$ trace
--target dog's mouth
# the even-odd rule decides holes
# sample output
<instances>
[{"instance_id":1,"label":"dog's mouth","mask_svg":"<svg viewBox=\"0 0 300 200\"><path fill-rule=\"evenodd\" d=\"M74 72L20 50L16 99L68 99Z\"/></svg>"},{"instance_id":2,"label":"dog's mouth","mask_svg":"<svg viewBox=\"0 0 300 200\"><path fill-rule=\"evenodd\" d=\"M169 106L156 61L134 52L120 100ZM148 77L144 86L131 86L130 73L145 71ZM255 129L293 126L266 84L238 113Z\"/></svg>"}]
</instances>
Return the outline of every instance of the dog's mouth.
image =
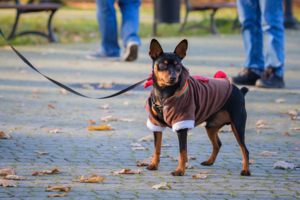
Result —
<instances>
[{"instance_id":1,"label":"dog's mouth","mask_svg":"<svg viewBox=\"0 0 300 200\"><path fill-rule=\"evenodd\" d=\"M162 77L161 80L165 82L165 83L169 85L173 85L176 84L177 80L176 78L174 81L168 80L170 81L165 81Z\"/></svg>"}]
</instances>

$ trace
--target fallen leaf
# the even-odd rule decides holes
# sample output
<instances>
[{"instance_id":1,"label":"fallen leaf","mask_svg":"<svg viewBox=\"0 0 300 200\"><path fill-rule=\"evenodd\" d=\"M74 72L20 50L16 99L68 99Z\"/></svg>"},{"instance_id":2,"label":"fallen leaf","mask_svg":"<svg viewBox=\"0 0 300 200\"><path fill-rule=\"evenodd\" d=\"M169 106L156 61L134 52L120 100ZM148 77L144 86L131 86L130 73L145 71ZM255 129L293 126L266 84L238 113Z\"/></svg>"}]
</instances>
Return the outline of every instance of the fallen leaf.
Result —
<instances>
[{"instance_id":1,"label":"fallen leaf","mask_svg":"<svg viewBox=\"0 0 300 200\"><path fill-rule=\"evenodd\" d=\"M82 88L83 87L90 90L94 90L95 89L92 85L88 84L82 84Z\"/></svg>"},{"instance_id":2,"label":"fallen leaf","mask_svg":"<svg viewBox=\"0 0 300 200\"><path fill-rule=\"evenodd\" d=\"M144 137L135 141L140 142L144 141L147 142L153 141L152 137L154 136L151 135L147 135L149 136Z\"/></svg>"},{"instance_id":3,"label":"fallen leaf","mask_svg":"<svg viewBox=\"0 0 300 200\"><path fill-rule=\"evenodd\" d=\"M293 142L293 144L300 144L300 142Z\"/></svg>"},{"instance_id":4,"label":"fallen leaf","mask_svg":"<svg viewBox=\"0 0 300 200\"><path fill-rule=\"evenodd\" d=\"M108 109L110 106L110 104L103 104L105 105L101 105L100 108L103 109Z\"/></svg>"},{"instance_id":5,"label":"fallen leaf","mask_svg":"<svg viewBox=\"0 0 300 200\"><path fill-rule=\"evenodd\" d=\"M293 116L297 116L298 114L298 110L296 109L292 110L289 110L285 112L279 112L281 113L288 114Z\"/></svg>"},{"instance_id":6,"label":"fallen leaf","mask_svg":"<svg viewBox=\"0 0 300 200\"><path fill-rule=\"evenodd\" d=\"M152 163L153 157L150 157L141 161L136 161L135 165L138 166L147 166Z\"/></svg>"},{"instance_id":7,"label":"fallen leaf","mask_svg":"<svg viewBox=\"0 0 300 200\"><path fill-rule=\"evenodd\" d=\"M137 147L142 147L142 145L138 143L131 143L130 146Z\"/></svg>"},{"instance_id":8,"label":"fallen leaf","mask_svg":"<svg viewBox=\"0 0 300 200\"><path fill-rule=\"evenodd\" d=\"M114 145L113 148L117 149L116 145L115 147Z\"/></svg>"},{"instance_id":9,"label":"fallen leaf","mask_svg":"<svg viewBox=\"0 0 300 200\"><path fill-rule=\"evenodd\" d=\"M148 148L144 147L133 147L135 148L131 148L131 150L150 150Z\"/></svg>"},{"instance_id":10,"label":"fallen leaf","mask_svg":"<svg viewBox=\"0 0 300 200\"><path fill-rule=\"evenodd\" d=\"M122 104L127 105L129 105L129 103L130 102L126 101Z\"/></svg>"},{"instance_id":11,"label":"fallen leaf","mask_svg":"<svg viewBox=\"0 0 300 200\"><path fill-rule=\"evenodd\" d=\"M13 168L8 168L4 169L0 169L0 176L12 175L16 174Z\"/></svg>"},{"instance_id":12,"label":"fallen leaf","mask_svg":"<svg viewBox=\"0 0 300 200\"><path fill-rule=\"evenodd\" d=\"M55 107L50 104L47 105L47 106L53 109L55 109Z\"/></svg>"},{"instance_id":13,"label":"fallen leaf","mask_svg":"<svg viewBox=\"0 0 300 200\"><path fill-rule=\"evenodd\" d=\"M298 151L300 149L297 147L295 147L294 150Z\"/></svg>"},{"instance_id":14,"label":"fallen leaf","mask_svg":"<svg viewBox=\"0 0 300 200\"><path fill-rule=\"evenodd\" d=\"M271 127L264 124L262 124L256 127L258 129L271 129Z\"/></svg>"},{"instance_id":15,"label":"fallen leaf","mask_svg":"<svg viewBox=\"0 0 300 200\"><path fill-rule=\"evenodd\" d=\"M167 182L161 182L160 184L156 184L156 183L150 188L155 189L164 189L166 187L170 187L168 188L172 189L171 185L168 185Z\"/></svg>"},{"instance_id":16,"label":"fallen leaf","mask_svg":"<svg viewBox=\"0 0 300 200\"><path fill-rule=\"evenodd\" d=\"M62 89L61 88L60 93L65 94L69 93L70 92L65 89Z\"/></svg>"},{"instance_id":17,"label":"fallen leaf","mask_svg":"<svg viewBox=\"0 0 300 200\"><path fill-rule=\"evenodd\" d=\"M32 175L35 176L41 174L52 174L63 173L60 171L56 169L58 168L53 169L55 170L50 170L38 171L34 171Z\"/></svg>"},{"instance_id":18,"label":"fallen leaf","mask_svg":"<svg viewBox=\"0 0 300 200\"><path fill-rule=\"evenodd\" d=\"M186 164L186 169L194 169L194 166L189 164Z\"/></svg>"},{"instance_id":19,"label":"fallen leaf","mask_svg":"<svg viewBox=\"0 0 300 200\"><path fill-rule=\"evenodd\" d=\"M4 133L2 130L0 133L0 139L10 139L13 137L9 135Z\"/></svg>"},{"instance_id":20,"label":"fallen leaf","mask_svg":"<svg viewBox=\"0 0 300 200\"><path fill-rule=\"evenodd\" d=\"M3 179L12 180L25 180L28 178L23 176L19 175L21 176L15 175L8 175L4 177L3 178Z\"/></svg>"},{"instance_id":21,"label":"fallen leaf","mask_svg":"<svg viewBox=\"0 0 300 200\"><path fill-rule=\"evenodd\" d=\"M293 116L289 119L294 120L298 120L296 121L300 120L300 116Z\"/></svg>"},{"instance_id":22,"label":"fallen leaf","mask_svg":"<svg viewBox=\"0 0 300 200\"><path fill-rule=\"evenodd\" d=\"M78 182L82 181L80 182L92 183L96 183L101 182L107 179L103 177L98 176L100 175L93 174L95 175L91 175L90 177L85 177L84 175L80 176L77 176L80 178L77 180L71 180L74 182Z\"/></svg>"},{"instance_id":23,"label":"fallen leaf","mask_svg":"<svg viewBox=\"0 0 300 200\"><path fill-rule=\"evenodd\" d=\"M257 130L256 133L258 134L262 132L262 130Z\"/></svg>"},{"instance_id":24,"label":"fallen leaf","mask_svg":"<svg viewBox=\"0 0 300 200\"><path fill-rule=\"evenodd\" d=\"M251 164L256 164L256 161L254 160L249 160L249 164L250 164L253 165ZM240 164L243 164L243 161L240 161Z\"/></svg>"},{"instance_id":25,"label":"fallen leaf","mask_svg":"<svg viewBox=\"0 0 300 200\"><path fill-rule=\"evenodd\" d=\"M89 124L96 124L96 122L90 119L89 122Z\"/></svg>"},{"instance_id":26,"label":"fallen leaf","mask_svg":"<svg viewBox=\"0 0 300 200\"><path fill-rule=\"evenodd\" d=\"M121 117L117 119L117 121L122 122L133 122L136 120L128 118L123 118Z\"/></svg>"},{"instance_id":27,"label":"fallen leaf","mask_svg":"<svg viewBox=\"0 0 300 200\"><path fill-rule=\"evenodd\" d=\"M275 102L277 103L281 103L285 102L285 99L276 99Z\"/></svg>"},{"instance_id":28,"label":"fallen leaf","mask_svg":"<svg viewBox=\"0 0 300 200\"><path fill-rule=\"evenodd\" d=\"M106 126L102 124L101 125L97 127L98 126L87 126L87 130L98 130L96 131L103 130L112 130L110 126L106 125Z\"/></svg>"},{"instance_id":29,"label":"fallen leaf","mask_svg":"<svg viewBox=\"0 0 300 200\"><path fill-rule=\"evenodd\" d=\"M262 119L256 122L257 127L258 126L263 125L267 123L267 121L263 119Z\"/></svg>"},{"instance_id":30,"label":"fallen leaf","mask_svg":"<svg viewBox=\"0 0 300 200\"><path fill-rule=\"evenodd\" d=\"M188 156L188 160L196 160L196 157Z\"/></svg>"},{"instance_id":31,"label":"fallen leaf","mask_svg":"<svg viewBox=\"0 0 300 200\"><path fill-rule=\"evenodd\" d=\"M114 116L111 115L101 118L101 121L104 122L113 121L117 121L117 120Z\"/></svg>"},{"instance_id":32,"label":"fallen leaf","mask_svg":"<svg viewBox=\"0 0 300 200\"><path fill-rule=\"evenodd\" d=\"M288 128L291 130L300 130L300 127L296 127L294 128Z\"/></svg>"},{"instance_id":33,"label":"fallen leaf","mask_svg":"<svg viewBox=\"0 0 300 200\"><path fill-rule=\"evenodd\" d=\"M231 126L229 126L225 129L226 128L222 128L218 131L221 132L232 132L232 130Z\"/></svg>"},{"instance_id":34,"label":"fallen leaf","mask_svg":"<svg viewBox=\"0 0 300 200\"><path fill-rule=\"evenodd\" d=\"M60 129L55 129L51 130L49 129L45 129L45 132L52 133L56 134L59 130Z\"/></svg>"},{"instance_id":35,"label":"fallen leaf","mask_svg":"<svg viewBox=\"0 0 300 200\"><path fill-rule=\"evenodd\" d=\"M205 179L207 176L204 174L196 174L198 175L193 175L192 178L195 179Z\"/></svg>"},{"instance_id":36,"label":"fallen leaf","mask_svg":"<svg viewBox=\"0 0 300 200\"><path fill-rule=\"evenodd\" d=\"M53 186L55 187L48 186L48 188L44 191L70 191L71 187L63 186Z\"/></svg>"},{"instance_id":37,"label":"fallen leaf","mask_svg":"<svg viewBox=\"0 0 300 200\"><path fill-rule=\"evenodd\" d=\"M35 150L33 151L41 155L45 155L50 154L48 152L44 152Z\"/></svg>"},{"instance_id":38,"label":"fallen leaf","mask_svg":"<svg viewBox=\"0 0 300 200\"><path fill-rule=\"evenodd\" d=\"M210 171L206 170L207 171L199 171L196 173L201 174L210 174Z\"/></svg>"},{"instance_id":39,"label":"fallen leaf","mask_svg":"<svg viewBox=\"0 0 300 200\"><path fill-rule=\"evenodd\" d=\"M34 88L32 92L35 93L40 93L41 91L41 89L39 88L35 88L35 90Z\"/></svg>"},{"instance_id":40,"label":"fallen leaf","mask_svg":"<svg viewBox=\"0 0 300 200\"><path fill-rule=\"evenodd\" d=\"M262 152L258 155L265 156L272 156L277 154L277 152L264 151Z\"/></svg>"},{"instance_id":41,"label":"fallen leaf","mask_svg":"<svg viewBox=\"0 0 300 200\"><path fill-rule=\"evenodd\" d=\"M287 132L285 132L281 135L285 135L288 136L291 135Z\"/></svg>"},{"instance_id":42,"label":"fallen leaf","mask_svg":"<svg viewBox=\"0 0 300 200\"><path fill-rule=\"evenodd\" d=\"M180 161L180 158L178 157L175 158L171 156L167 155L166 157L168 157L175 161ZM192 157L188 156L188 161L191 160L196 160L196 157Z\"/></svg>"},{"instance_id":43,"label":"fallen leaf","mask_svg":"<svg viewBox=\"0 0 300 200\"><path fill-rule=\"evenodd\" d=\"M174 145L170 144L163 144L165 145L161 145L161 147L172 147Z\"/></svg>"},{"instance_id":44,"label":"fallen leaf","mask_svg":"<svg viewBox=\"0 0 300 200\"><path fill-rule=\"evenodd\" d=\"M203 122L198 126L203 127L205 127L207 123L208 122Z\"/></svg>"},{"instance_id":45,"label":"fallen leaf","mask_svg":"<svg viewBox=\"0 0 300 200\"><path fill-rule=\"evenodd\" d=\"M276 169L294 169L295 167L296 166L292 163L290 163L283 161L276 161L274 164L273 168Z\"/></svg>"},{"instance_id":46,"label":"fallen leaf","mask_svg":"<svg viewBox=\"0 0 300 200\"><path fill-rule=\"evenodd\" d=\"M120 171L115 171L112 173L119 174L141 174L139 173L143 170L139 169L135 170L127 169L123 169Z\"/></svg>"},{"instance_id":47,"label":"fallen leaf","mask_svg":"<svg viewBox=\"0 0 300 200\"><path fill-rule=\"evenodd\" d=\"M10 180L0 179L0 187L2 185L4 187L17 187L17 183L13 180Z\"/></svg>"},{"instance_id":48,"label":"fallen leaf","mask_svg":"<svg viewBox=\"0 0 300 200\"><path fill-rule=\"evenodd\" d=\"M112 88L113 86L113 84L107 84L103 83L105 84L100 84L96 87L99 88Z\"/></svg>"}]
</instances>

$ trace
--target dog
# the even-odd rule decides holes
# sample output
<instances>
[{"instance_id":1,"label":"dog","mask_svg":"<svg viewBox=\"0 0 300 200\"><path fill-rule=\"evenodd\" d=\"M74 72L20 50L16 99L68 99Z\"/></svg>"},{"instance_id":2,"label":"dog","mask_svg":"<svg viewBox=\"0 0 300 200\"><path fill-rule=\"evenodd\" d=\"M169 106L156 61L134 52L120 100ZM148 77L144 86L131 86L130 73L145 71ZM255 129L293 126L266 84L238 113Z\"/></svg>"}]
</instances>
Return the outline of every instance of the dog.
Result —
<instances>
[{"instance_id":1,"label":"dog","mask_svg":"<svg viewBox=\"0 0 300 200\"><path fill-rule=\"evenodd\" d=\"M174 176L182 176L185 174L186 162L188 161L187 148L187 136L188 130L193 128L203 122L206 122L206 131L213 147L212 153L208 160L201 163L200 165L211 166L215 161L222 144L218 135L219 130L225 125L231 124L232 129L241 150L243 158L243 168L240 175L247 176L251 175L249 167L249 154L245 142L245 128L247 115L245 107L245 96L248 91L246 87L239 89L226 78L210 79L203 77L195 78L189 75L188 69L182 63L188 48L188 43L186 39L182 40L177 46L173 52L164 52L160 44L156 39L152 39L149 54L153 61L152 72L153 88L146 102L145 108L149 114L149 118L147 122L148 128L153 131L155 148L154 153L154 157L151 164L147 166L147 170L157 170L160 161L162 134L164 128L168 127L177 133L179 141L180 160L177 169L170 173Z\"/></svg>"}]
</instances>

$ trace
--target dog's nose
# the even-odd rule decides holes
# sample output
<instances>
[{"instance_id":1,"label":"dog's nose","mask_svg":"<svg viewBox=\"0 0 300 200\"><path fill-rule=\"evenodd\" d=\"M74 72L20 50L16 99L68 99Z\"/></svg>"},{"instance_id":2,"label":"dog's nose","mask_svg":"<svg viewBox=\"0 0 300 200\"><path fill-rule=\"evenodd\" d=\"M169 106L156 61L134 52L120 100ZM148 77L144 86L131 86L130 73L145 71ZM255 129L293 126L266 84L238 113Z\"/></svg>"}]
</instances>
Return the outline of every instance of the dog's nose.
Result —
<instances>
[{"instance_id":1,"label":"dog's nose","mask_svg":"<svg viewBox=\"0 0 300 200\"><path fill-rule=\"evenodd\" d=\"M170 80L173 81L177 80L176 79L176 75L172 75L171 77L170 75Z\"/></svg>"}]
</instances>

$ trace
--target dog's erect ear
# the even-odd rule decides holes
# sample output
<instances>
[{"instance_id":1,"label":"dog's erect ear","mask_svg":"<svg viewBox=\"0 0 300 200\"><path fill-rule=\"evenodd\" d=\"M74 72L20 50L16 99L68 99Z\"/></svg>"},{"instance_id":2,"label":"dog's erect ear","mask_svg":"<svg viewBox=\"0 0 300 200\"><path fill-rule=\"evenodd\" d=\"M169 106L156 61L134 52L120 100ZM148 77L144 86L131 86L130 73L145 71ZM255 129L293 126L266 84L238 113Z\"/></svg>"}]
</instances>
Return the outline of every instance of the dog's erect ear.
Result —
<instances>
[{"instance_id":1,"label":"dog's erect ear","mask_svg":"<svg viewBox=\"0 0 300 200\"><path fill-rule=\"evenodd\" d=\"M180 58L181 59L182 59L186 56L186 52L188 48L188 43L186 39L185 39L181 41L177 46L174 51L174 53L178 55Z\"/></svg>"},{"instance_id":2,"label":"dog's erect ear","mask_svg":"<svg viewBox=\"0 0 300 200\"><path fill-rule=\"evenodd\" d=\"M162 53L163 53L163 50L161 46L157 40L156 39L152 39L152 40L150 44L149 52L149 56L153 59L157 57Z\"/></svg>"}]
</instances>

